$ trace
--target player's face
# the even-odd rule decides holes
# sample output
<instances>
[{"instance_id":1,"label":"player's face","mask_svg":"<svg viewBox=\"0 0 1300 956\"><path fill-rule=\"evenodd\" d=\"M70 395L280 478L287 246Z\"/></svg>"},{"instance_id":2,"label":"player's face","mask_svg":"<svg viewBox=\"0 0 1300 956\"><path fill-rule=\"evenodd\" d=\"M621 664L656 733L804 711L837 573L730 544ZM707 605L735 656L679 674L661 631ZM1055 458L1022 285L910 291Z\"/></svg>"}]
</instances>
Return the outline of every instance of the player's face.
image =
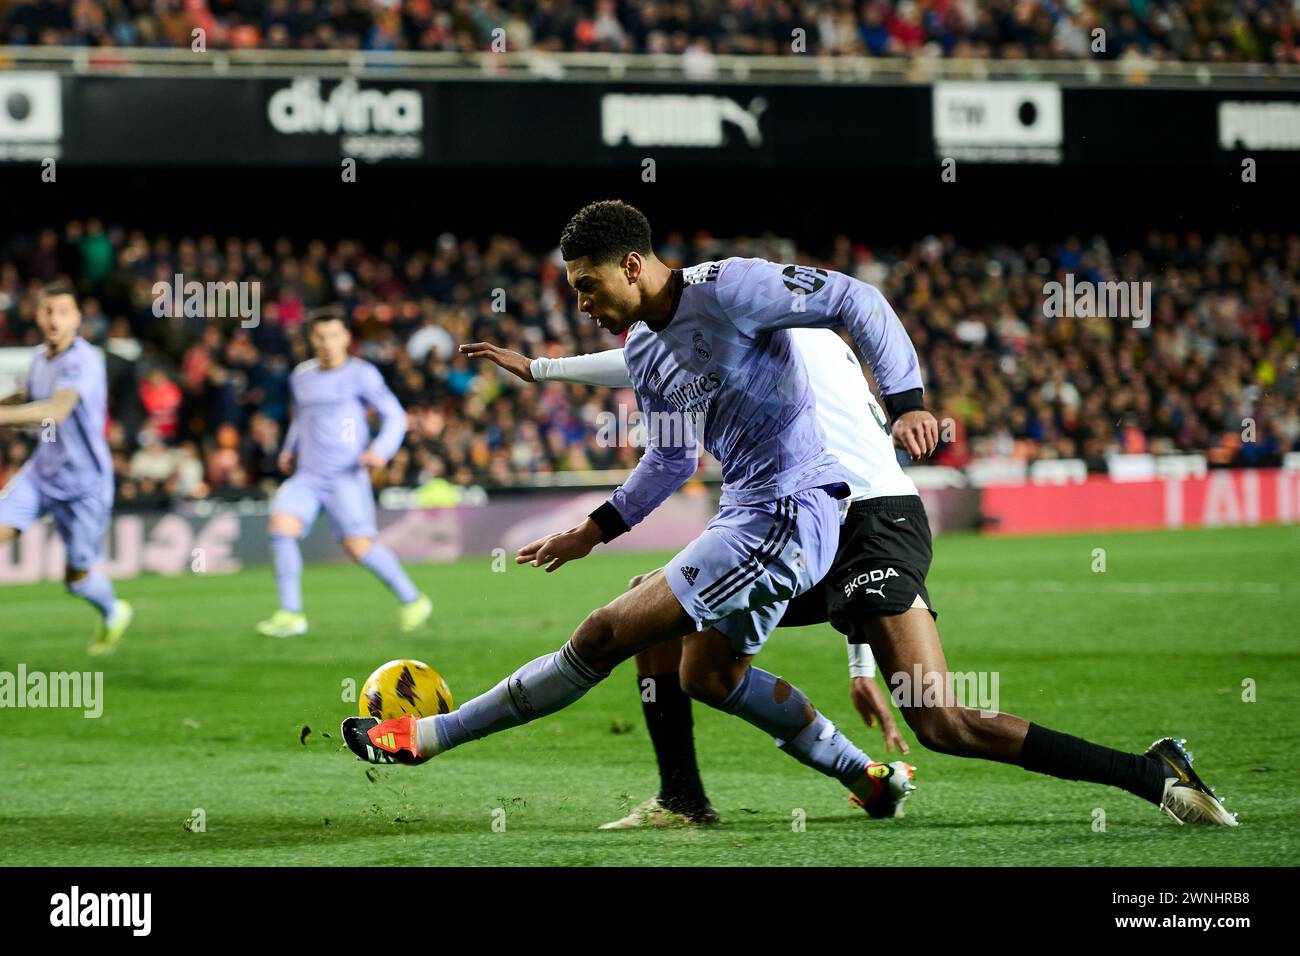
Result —
<instances>
[{"instance_id":1,"label":"player's face","mask_svg":"<svg viewBox=\"0 0 1300 956\"><path fill-rule=\"evenodd\" d=\"M77 334L81 320L81 315L74 296L67 294L61 294L43 297L38 306L37 321L47 345L60 351L70 344Z\"/></svg>"},{"instance_id":2,"label":"player's face","mask_svg":"<svg viewBox=\"0 0 1300 956\"><path fill-rule=\"evenodd\" d=\"M603 328L616 335L626 331L637 319L642 302L637 281L640 274L641 259L634 253L630 253L622 260L596 266L587 256L566 262L568 281L578 294L578 309L588 314Z\"/></svg>"},{"instance_id":3,"label":"player's face","mask_svg":"<svg viewBox=\"0 0 1300 956\"><path fill-rule=\"evenodd\" d=\"M312 328L310 339L315 355L321 367L329 369L339 366L346 360L350 344L350 333L342 321L332 320L317 322Z\"/></svg>"}]
</instances>

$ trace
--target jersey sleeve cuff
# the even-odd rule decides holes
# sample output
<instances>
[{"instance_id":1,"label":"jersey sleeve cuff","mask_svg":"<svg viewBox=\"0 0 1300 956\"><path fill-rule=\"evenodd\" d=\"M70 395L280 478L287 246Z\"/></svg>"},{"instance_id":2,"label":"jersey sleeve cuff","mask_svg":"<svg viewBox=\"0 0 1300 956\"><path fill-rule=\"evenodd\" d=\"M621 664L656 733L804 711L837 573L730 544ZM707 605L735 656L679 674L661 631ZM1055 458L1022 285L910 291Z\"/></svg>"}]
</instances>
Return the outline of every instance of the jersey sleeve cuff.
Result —
<instances>
[{"instance_id":1,"label":"jersey sleeve cuff","mask_svg":"<svg viewBox=\"0 0 1300 956\"><path fill-rule=\"evenodd\" d=\"M607 543L630 529L621 515L609 500L588 515L601 531L602 543Z\"/></svg>"},{"instance_id":2,"label":"jersey sleeve cuff","mask_svg":"<svg viewBox=\"0 0 1300 956\"><path fill-rule=\"evenodd\" d=\"M923 391L920 387L888 395L883 396L885 406L891 420L896 419L903 414L915 410L924 410Z\"/></svg>"},{"instance_id":3,"label":"jersey sleeve cuff","mask_svg":"<svg viewBox=\"0 0 1300 956\"><path fill-rule=\"evenodd\" d=\"M859 644L849 643L848 648L849 667L850 677L855 678L863 677L874 678L876 671L875 660L868 644L864 643Z\"/></svg>"}]
</instances>

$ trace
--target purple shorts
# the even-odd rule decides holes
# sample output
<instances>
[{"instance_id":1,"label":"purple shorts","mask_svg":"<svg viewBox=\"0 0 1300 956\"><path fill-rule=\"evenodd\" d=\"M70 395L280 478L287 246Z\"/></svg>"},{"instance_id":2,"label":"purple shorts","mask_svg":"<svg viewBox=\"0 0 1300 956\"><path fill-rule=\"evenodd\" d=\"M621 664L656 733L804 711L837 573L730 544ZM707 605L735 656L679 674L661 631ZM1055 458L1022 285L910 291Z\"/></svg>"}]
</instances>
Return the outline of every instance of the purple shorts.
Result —
<instances>
[{"instance_id":1,"label":"purple shorts","mask_svg":"<svg viewBox=\"0 0 1300 956\"><path fill-rule=\"evenodd\" d=\"M840 517L837 501L821 489L811 489L756 506L723 506L701 535L679 552L663 569L670 588L701 631L714 627L727 636L738 654L752 655L758 652L783 615L790 599L811 589L828 572L837 549Z\"/></svg>"},{"instance_id":2,"label":"purple shorts","mask_svg":"<svg viewBox=\"0 0 1300 956\"><path fill-rule=\"evenodd\" d=\"M285 513L299 518L303 524L302 536L308 534L322 507L330 519L337 537L341 539L357 537L374 538L377 534L374 499L368 471L363 466L327 478L298 473L292 476L281 485L271 502L270 513Z\"/></svg>"},{"instance_id":3,"label":"purple shorts","mask_svg":"<svg viewBox=\"0 0 1300 956\"><path fill-rule=\"evenodd\" d=\"M113 498L112 489L108 488L100 493L67 500L54 498L43 492L30 468L23 468L0 493L0 526L14 527L19 533L48 513L65 548L67 567L80 571L88 571L103 558L104 544L111 521Z\"/></svg>"}]
</instances>

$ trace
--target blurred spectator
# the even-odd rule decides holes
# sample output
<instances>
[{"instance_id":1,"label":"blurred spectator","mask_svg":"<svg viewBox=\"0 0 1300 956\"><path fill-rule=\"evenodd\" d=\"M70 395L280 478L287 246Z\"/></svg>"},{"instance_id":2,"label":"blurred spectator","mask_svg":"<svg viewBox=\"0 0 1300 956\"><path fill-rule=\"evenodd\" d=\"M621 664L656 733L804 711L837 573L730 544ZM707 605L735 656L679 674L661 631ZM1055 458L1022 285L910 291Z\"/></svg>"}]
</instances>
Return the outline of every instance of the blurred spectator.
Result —
<instances>
[{"instance_id":1,"label":"blurred spectator","mask_svg":"<svg viewBox=\"0 0 1300 956\"><path fill-rule=\"evenodd\" d=\"M1104 58L1299 63L1300 5L1284 0L1184 4L1178 0L1070 0L826 0L796 4L787 0L518 0L360 0L239 2L225 0L12 0L0 6L0 43L19 45L132 46L190 47L196 27L204 30L208 48L419 50L465 52L498 49L502 36L509 50L619 52L681 55L691 76L714 76L713 54L916 56L1016 59Z\"/></svg>"},{"instance_id":2,"label":"blurred spectator","mask_svg":"<svg viewBox=\"0 0 1300 956\"><path fill-rule=\"evenodd\" d=\"M159 367L151 369L139 387L139 397L149 428L164 440L171 440L177 436L178 424L178 414L181 404L181 390Z\"/></svg>"}]
</instances>

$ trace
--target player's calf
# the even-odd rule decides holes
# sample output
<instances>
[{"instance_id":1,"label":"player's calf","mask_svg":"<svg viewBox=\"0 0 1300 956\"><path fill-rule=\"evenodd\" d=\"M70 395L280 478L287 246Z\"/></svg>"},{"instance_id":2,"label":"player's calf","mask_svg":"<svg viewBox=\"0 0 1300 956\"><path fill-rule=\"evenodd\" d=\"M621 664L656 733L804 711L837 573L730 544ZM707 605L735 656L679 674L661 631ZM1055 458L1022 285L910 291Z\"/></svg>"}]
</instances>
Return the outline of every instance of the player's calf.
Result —
<instances>
[{"instance_id":1,"label":"player's calf","mask_svg":"<svg viewBox=\"0 0 1300 956\"><path fill-rule=\"evenodd\" d=\"M1006 762L1016 762L1026 729L1026 721L1011 715L955 706L916 706L900 708L905 720L923 746L935 752L954 756L975 757Z\"/></svg>"}]
</instances>

